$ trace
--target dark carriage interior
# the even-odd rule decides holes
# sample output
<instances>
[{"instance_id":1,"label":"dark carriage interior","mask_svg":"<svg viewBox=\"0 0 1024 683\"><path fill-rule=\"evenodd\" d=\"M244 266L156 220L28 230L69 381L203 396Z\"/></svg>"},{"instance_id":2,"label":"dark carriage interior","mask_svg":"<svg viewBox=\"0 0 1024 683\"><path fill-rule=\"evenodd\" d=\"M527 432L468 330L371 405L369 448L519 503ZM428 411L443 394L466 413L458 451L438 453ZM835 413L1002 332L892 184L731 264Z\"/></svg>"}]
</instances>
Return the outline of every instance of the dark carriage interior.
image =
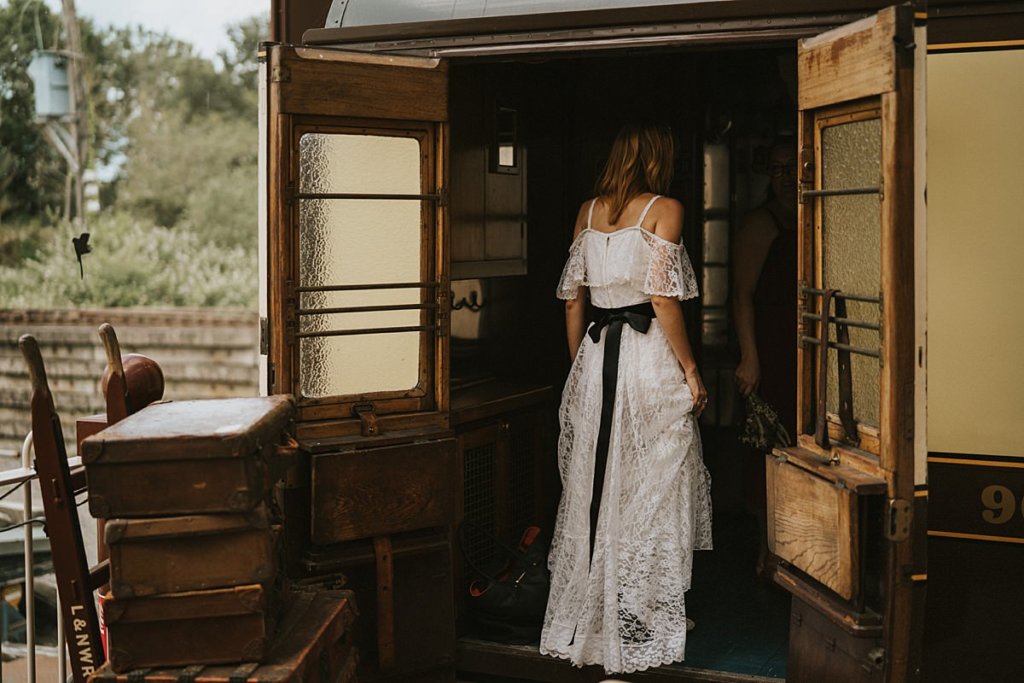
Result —
<instances>
[{"instance_id":1,"label":"dark carriage interior","mask_svg":"<svg viewBox=\"0 0 1024 683\"><path fill-rule=\"evenodd\" d=\"M562 303L554 297L579 205L588 198L617 130L626 120L653 118L673 125L678 151L672 193L686 207L684 242L700 282L701 298L684 304L684 312L711 401L701 423L705 458L713 478L716 550L698 554L687 610L698 626L689 636L686 667L765 676L784 677L789 627L789 596L755 577L759 538L751 503L751 470L760 456L743 450L737 440L739 407L732 374L738 355L729 315L730 242L744 213L764 199L767 185L766 154L775 135L793 132L796 63L793 48L703 51L667 50L449 63L451 291L451 426L456 438L454 523L471 522L464 537L426 531L393 535L394 604L423 619L393 616L394 647L402 652L402 668L436 666L452 634L436 627L436 616L455 606L456 663L460 680L601 680L601 670L572 672L568 664L544 660L533 646L505 646L480 639L465 611L470 573L462 553L481 565L496 558L495 538L514 544L525 527L534 523L550 534L560 491L556 460L558 400L568 367ZM316 546L301 561L306 580L323 584L336 571L361 597L360 653L365 666L381 660L374 566L375 546L369 541ZM453 575L454 595L437 579Z\"/></svg>"},{"instance_id":2,"label":"dark carriage interior","mask_svg":"<svg viewBox=\"0 0 1024 683\"><path fill-rule=\"evenodd\" d=\"M692 53L664 52L627 57L611 56L451 65L453 291L468 304L452 313L452 417L479 392L524 386L552 387L535 405L543 438L512 443L510 489L497 494L505 475L492 467L488 449L464 449L464 518L496 529L510 542L533 517L550 530L559 490L555 465L556 407L569 362L565 346L562 304L552 296L572 237L572 226L580 203L588 198L619 124L630 119L656 118L673 125L679 150L672 194L686 205L685 243L701 284L702 298L684 305L690 337L695 340L712 404L703 422L706 461L712 472L716 519L716 552L699 554L687 611L698 624L688 643L689 666L763 675L784 676L789 598L755 579L758 533L748 504L751 457L737 442L737 401L730 374L738 357L728 312L729 240L744 212L762 200L765 192L764 153L776 133L793 133L795 62L789 49ZM525 215L526 257L523 274L459 278L462 274L487 273L487 264L460 265L462 230L485 223L485 238L498 252L518 235L519 222L507 214L518 209ZM495 146L508 142L514 129L519 174L499 174L494 167ZM532 490L517 477L518 467L540 468L543 486ZM492 551L486 538L469 539L475 561L486 560ZM472 627L464 624L462 632L472 636Z\"/></svg>"}]
</instances>

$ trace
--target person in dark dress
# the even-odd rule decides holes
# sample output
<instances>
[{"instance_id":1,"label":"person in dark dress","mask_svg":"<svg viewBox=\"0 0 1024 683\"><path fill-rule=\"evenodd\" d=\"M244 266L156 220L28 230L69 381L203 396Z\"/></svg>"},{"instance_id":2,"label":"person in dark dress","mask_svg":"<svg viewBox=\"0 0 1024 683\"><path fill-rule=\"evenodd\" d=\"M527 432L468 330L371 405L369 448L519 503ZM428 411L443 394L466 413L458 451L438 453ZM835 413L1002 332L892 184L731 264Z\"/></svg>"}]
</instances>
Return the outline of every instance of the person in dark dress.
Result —
<instances>
[{"instance_id":1,"label":"person in dark dress","mask_svg":"<svg viewBox=\"0 0 1024 683\"><path fill-rule=\"evenodd\" d=\"M770 179L769 196L766 202L746 215L735 239L733 303L740 355L735 377L739 391L745 397L756 391L777 413L779 421L791 437L795 435L796 420L797 308L797 242L796 215L798 174L795 141L787 138L777 140L771 148L768 167ZM766 533L764 453L758 452L747 457L747 500L759 523L761 540L757 571L760 576L769 562Z\"/></svg>"}]
</instances>

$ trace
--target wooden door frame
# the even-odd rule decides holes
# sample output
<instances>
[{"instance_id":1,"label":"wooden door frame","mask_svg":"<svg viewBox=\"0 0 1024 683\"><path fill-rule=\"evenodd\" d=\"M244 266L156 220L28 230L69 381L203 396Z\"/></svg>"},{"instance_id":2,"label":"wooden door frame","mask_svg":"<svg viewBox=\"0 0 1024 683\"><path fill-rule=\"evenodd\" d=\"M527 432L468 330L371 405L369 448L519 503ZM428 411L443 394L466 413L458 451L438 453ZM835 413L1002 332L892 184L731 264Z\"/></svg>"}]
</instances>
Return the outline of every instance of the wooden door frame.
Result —
<instances>
[{"instance_id":1,"label":"wooden door frame","mask_svg":"<svg viewBox=\"0 0 1024 683\"><path fill-rule=\"evenodd\" d=\"M297 435L301 440L357 436L365 429L352 410L356 403L369 402L378 416L377 430L446 428L448 423L448 345L449 305L447 185L448 121L447 62L437 59L386 56L338 50L265 44L266 111L267 185L267 241L268 361L274 370L269 393L298 392L298 345L294 336L297 328L295 285L297 278L297 203L292 197L297 180L297 143L303 130L319 127L360 130L370 133L404 132L419 138L426 148L420 172L425 193L437 195L433 212L423 212L420 281L430 284L432 291L421 298L435 306L434 330L428 339L421 340L419 366L421 397L403 396L398 392L300 400Z\"/></svg>"}]
</instances>

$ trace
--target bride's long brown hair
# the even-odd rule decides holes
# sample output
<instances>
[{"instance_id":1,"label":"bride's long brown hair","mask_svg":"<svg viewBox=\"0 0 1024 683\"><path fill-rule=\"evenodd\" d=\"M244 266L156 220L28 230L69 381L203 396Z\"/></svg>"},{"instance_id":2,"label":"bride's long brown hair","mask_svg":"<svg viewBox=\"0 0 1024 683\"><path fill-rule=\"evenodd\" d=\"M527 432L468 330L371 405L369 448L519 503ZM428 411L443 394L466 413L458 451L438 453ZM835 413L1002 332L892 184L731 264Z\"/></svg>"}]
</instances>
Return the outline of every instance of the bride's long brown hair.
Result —
<instances>
[{"instance_id":1,"label":"bride's long brown hair","mask_svg":"<svg viewBox=\"0 0 1024 683\"><path fill-rule=\"evenodd\" d=\"M641 124L631 123L623 126L614 142L607 162L595 187L596 194L610 201L608 221L611 225L617 222L629 200L641 193L667 194L672 180L674 156L674 140L670 127L662 124Z\"/></svg>"}]
</instances>

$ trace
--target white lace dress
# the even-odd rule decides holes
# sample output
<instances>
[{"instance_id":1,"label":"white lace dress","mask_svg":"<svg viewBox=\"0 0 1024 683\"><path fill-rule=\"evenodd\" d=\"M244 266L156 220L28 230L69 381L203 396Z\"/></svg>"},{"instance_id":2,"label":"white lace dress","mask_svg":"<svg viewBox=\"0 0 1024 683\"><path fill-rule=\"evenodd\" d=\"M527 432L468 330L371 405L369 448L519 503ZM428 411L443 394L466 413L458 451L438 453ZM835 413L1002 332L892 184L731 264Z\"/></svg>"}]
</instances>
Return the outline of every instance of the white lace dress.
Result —
<instances>
[{"instance_id":1,"label":"white lace dress","mask_svg":"<svg viewBox=\"0 0 1024 683\"><path fill-rule=\"evenodd\" d=\"M690 586L693 550L712 548L710 478L704 464L691 391L656 318L645 335L624 325L621 338L618 377L604 485L592 558L590 562L590 508L602 399L602 367L606 327L597 343L585 336L565 385L560 410L559 466L563 490L550 552L551 588L540 645L540 652L571 660L575 665L601 664L608 673L627 673L684 659L687 630L684 597ZM588 287L592 303L599 308L617 308L646 302L652 294L687 299L698 295L693 269L682 245L669 242L638 226L605 233L586 228L573 243L557 292L559 299L575 298L581 286Z\"/></svg>"}]
</instances>

